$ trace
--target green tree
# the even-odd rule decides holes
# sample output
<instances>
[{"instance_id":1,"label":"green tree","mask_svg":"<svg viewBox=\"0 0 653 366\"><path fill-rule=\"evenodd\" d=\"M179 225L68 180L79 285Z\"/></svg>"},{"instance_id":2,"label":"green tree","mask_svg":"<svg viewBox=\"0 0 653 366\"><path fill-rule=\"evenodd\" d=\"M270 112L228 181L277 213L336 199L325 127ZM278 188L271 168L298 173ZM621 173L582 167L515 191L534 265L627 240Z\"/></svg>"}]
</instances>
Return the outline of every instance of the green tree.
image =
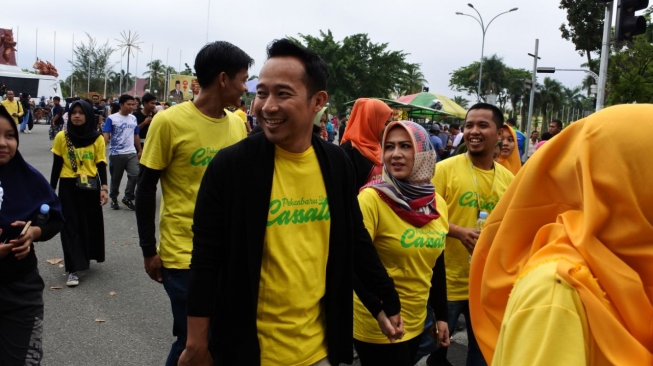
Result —
<instances>
[{"instance_id":1,"label":"green tree","mask_svg":"<svg viewBox=\"0 0 653 366\"><path fill-rule=\"evenodd\" d=\"M609 62L608 81L607 87L609 91L607 99L608 104L636 103L649 103L653 102L653 46L647 39L645 35L640 36L634 36L632 46L620 50L612 55ZM652 27L649 23L648 27Z\"/></svg>"},{"instance_id":2,"label":"green tree","mask_svg":"<svg viewBox=\"0 0 653 366\"><path fill-rule=\"evenodd\" d=\"M408 95L422 92L425 85L429 84L428 83L420 69L420 64L407 64L406 70L398 87L395 91L398 96Z\"/></svg>"},{"instance_id":3,"label":"green tree","mask_svg":"<svg viewBox=\"0 0 653 366\"><path fill-rule=\"evenodd\" d=\"M419 69L419 65L416 66L405 61L407 54L402 51L396 51L388 50L388 43L373 43L366 34L356 34L346 37L340 42L335 39L331 31L325 32L321 31L319 36L299 34L299 39L289 38L297 43L302 44L318 53L327 63L330 77L327 88L330 98L330 103L339 110L343 110L344 103L362 97L388 97L407 84L407 76L410 72L419 76L415 71ZM409 70L413 66L413 71Z\"/></svg>"},{"instance_id":4,"label":"green tree","mask_svg":"<svg viewBox=\"0 0 653 366\"><path fill-rule=\"evenodd\" d=\"M151 85L150 90L154 91L155 89L157 92L157 98L160 98L163 92L164 87L165 83L165 67L160 59L156 59L147 64L148 70L143 75L151 79Z\"/></svg>"},{"instance_id":5,"label":"green tree","mask_svg":"<svg viewBox=\"0 0 653 366\"><path fill-rule=\"evenodd\" d=\"M542 114L545 120L551 119L551 117L555 111L560 111L562 104L563 85L558 81L549 77L545 77L539 92L541 100L541 104L540 106Z\"/></svg>"},{"instance_id":6,"label":"green tree","mask_svg":"<svg viewBox=\"0 0 653 366\"><path fill-rule=\"evenodd\" d=\"M560 27L561 34L563 39L573 42L576 50L582 56L587 57L588 63L592 62L591 52L595 52L600 53L602 41L602 31L604 23L605 5L597 0L561 0L559 8L567 11L567 24L563 23Z\"/></svg>"},{"instance_id":7,"label":"green tree","mask_svg":"<svg viewBox=\"0 0 653 366\"><path fill-rule=\"evenodd\" d=\"M96 40L86 33L88 39L87 43L81 42L75 45L73 50L74 56L74 60L68 61L72 68L73 93L84 92L88 89L92 91L103 91L104 87L105 77L113 66L109 63L109 59L114 50L109 46L108 41L102 45L98 45Z\"/></svg>"},{"instance_id":8,"label":"green tree","mask_svg":"<svg viewBox=\"0 0 653 366\"><path fill-rule=\"evenodd\" d=\"M454 96L453 101L460 106L465 109L467 109L469 106L470 101L461 96Z\"/></svg>"},{"instance_id":9,"label":"green tree","mask_svg":"<svg viewBox=\"0 0 653 366\"><path fill-rule=\"evenodd\" d=\"M469 95L475 95L477 99L485 99L486 95L496 94L501 101L502 97L505 105L505 95L503 94L509 80L508 69L501 58L496 55L491 56L483 58L483 71L481 83L481 96L478 95L478 81L480 69L480 62L474 62L467 66L462 67L452 72L451 75L449 87L459 92L465 92Z\"/></svg>"},{"instance_id":10,"label":"green tree","mask_svg":"<svg viewBox=\"0 0 653 366\"><path fill-rule=\"evenodd\" d=\"M195 76L195 74L191 67L186 63L184 63L185 69L180 72L181 75L194 76Z\"/></svg>"}]
</instances>

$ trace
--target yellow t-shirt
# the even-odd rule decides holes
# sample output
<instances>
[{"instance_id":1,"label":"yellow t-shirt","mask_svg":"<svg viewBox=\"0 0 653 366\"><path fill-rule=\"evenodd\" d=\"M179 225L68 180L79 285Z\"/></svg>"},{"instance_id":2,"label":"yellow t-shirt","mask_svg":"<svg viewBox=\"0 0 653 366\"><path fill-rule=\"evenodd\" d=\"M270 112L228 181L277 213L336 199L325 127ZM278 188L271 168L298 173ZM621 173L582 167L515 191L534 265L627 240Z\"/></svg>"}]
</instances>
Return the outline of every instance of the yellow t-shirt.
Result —
<instances>
[{"instance_id":1,"label":"yellow t-shirt","mask_svg":"<svg viewBox=\"0 0 653 366\"><path fill-rule=\"evenodd\" d=\"M590 333L582 301L576 289L558 275L556 269L558 261L543 263L532 269L517 281L511 293L506 309L492 364L497 366L516 365L610 365L595 345Z\"/></svg>"},{"instance_id":2,"label":"yellow t-shirt","mask_svg":"<svg viewBox=\"0 0 653 366\"><path fill-rule=\"evenodd\" d=\"M427 313L427 304L433 271L437 259L445 248L446 235L448 231L447 207L443 198L436 194L436 207L441 216L420 228L412 225L402 219L382 200L374 189L366 188L358 196L365 226L369 233L380 258L389 275L393 280L401 302L401 316L404 320L405 336L398 342L410 340L422 334ZM378 344L390 343L386 336L381 333L377 322L354 293L354 338L360 341Z\"/></svg>"},{"instance_id":3,"label":"yellow t-shirt","mask_svg":"<svg viewBox=\"0 0 653 366\"><path fill-rule=\"evenodd\" d=\"M74 148L77 165L77 174L73 171L67 145L64 131L59 131L55 137L51 151L55 154L63 158L63 166L60 174L60 178L75 178L83 173L90 177L95 177L97 174L97 168L96 164L103 162L107 165L106 152L104 137L101 135L97 137L93 144L80 148ZM106 182L100 182L103 184L109 184Z\"/></svg>"},{"instance_id":4,"label":"yellow t-shirt","mask_svg":"<svg viewBox=\"0 0 653 366\"><path fill-rule=\"evenodd\" d=\"M449 222L463 228L474 228L478 219L479 209L476 199L477 190L469 161L464 154L438 162L433 180L436 190L446 201L449 211ZM468 300L469 269L470 271L469 253L459 240L448 237L446 245L445 258L447 277L448 301ZM511 172L496 162L493 169L488 171L472 167L478 180L480 200L480 210L490 214L514 177Z\"/></svg>"},{"instance_id":5,"label":"yellow t-shirt","mask_svg":"<svg viewBox=\"0 0 653 366\"><path fill-rule=\"evenodd\" d=\"M317 157L312 147L302 153L291 153L275 146L275 167L263 253L258 301L257 317L258 337L261 350L261 365L298 366L310 365L326 357L327 351L323 299L326 289L326 269L328 256L330 227L330 214L326 191Z\"/></svg>"},{"instance_id":6,"label":"yellow t-shirt","mask_svg":"<svg viewBox=\"0 0 653 366\"><path fill-rule=\"evenodd\" d=\"M11 116L14 112L18 114L18 117L13 117L16 124L20 124L20 119L24 114L23 108L21 103L20 102L16 97L13 102L12 102L7 99L4 100L0 102L1 105L5 107L5 108L9 113Z\"/></svg>"},{"instance_id":7,"label":"yellow t-shirt","mask_svg":"<svg viewBox=\"0 0 653 366\"><path fill-rule=\"evenodd\" d=\"M240 109L236 109L236 111L234 113L242 119L244 123L247 123L247 116L245 112Z\"/></svg>"},{"instance_id":8,"label":"yellow t-shirt","mask_svg":"<svg viewBox=\"0 0 653 366\"><path fill-rule=\"evenodd\" d=\"M158 251L165 268L188 269L190 265L193 235L191 229L196 200L201 180L208 165L217 152L246 138L246 131L239 118L225 110L226 116L220 119L211 118L201 113L192 102L187 102L156 114L149 127L147 141L140 162L144 166L156 170L161 170L162 197L160 211L160 242Z\"/></svg>"}]
</instances>

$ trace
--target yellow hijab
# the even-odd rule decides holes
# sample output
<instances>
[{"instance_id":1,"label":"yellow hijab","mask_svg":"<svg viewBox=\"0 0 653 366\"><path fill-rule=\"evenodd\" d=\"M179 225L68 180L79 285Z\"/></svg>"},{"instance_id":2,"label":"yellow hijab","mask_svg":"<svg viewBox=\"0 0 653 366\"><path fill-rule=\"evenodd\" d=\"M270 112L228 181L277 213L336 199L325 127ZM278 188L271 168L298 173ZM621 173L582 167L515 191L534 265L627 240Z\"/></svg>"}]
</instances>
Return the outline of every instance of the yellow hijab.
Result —
<instances>
[{"instance_id":1,"label":"yellow hijab","mask_svg":"<svg viewBox=\"0 0 653 366\"><path fill-rule=\"evenodd\" d=\"M516 133L509 125L504 125L501 129L501 131L509 131L513 138L514 144L514 148L511 154L507 158L499 157L497 162L509 170L516 176L518 172L521 167L521 158L519 154L518 143Z\"/></svg>"},{"instance_id":2,"label":"yellow hijab","mask_svg":"<svg viewBox=\"0 0 653 366\"><path fill-rule=\"evenodd\" d=\"M653 222L653 170L650 162L651 136L653 132L653 104L611 106L573 124L547 143L533 156L502 197L489 219L475 248L470 275L470 307L475 336L486 360L492 360L510 292L519 276L529 269L551 260L558 261L557 273L576 289L582 301L594 342L609 361L616 365L653 365ZM637 123L638 134L623 133L623 126L626 121Z\"/></svg>"}]
</instances>

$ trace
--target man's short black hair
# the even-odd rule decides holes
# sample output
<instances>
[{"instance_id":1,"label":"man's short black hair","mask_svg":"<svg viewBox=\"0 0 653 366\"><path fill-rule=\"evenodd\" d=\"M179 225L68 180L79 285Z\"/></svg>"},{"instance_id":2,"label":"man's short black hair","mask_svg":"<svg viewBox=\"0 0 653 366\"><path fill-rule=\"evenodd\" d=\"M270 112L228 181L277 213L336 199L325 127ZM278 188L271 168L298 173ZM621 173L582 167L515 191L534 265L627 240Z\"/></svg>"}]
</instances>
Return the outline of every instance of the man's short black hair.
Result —
<instances>
[{"instance_id":1,"label":"man's short black hair","mask_svg":"<svg viewBox=\"0 0 653 366\"><path fill-rule=\"evenodd\" d=\"M555 123L557 125L558 129L562 130L563 126L562 121L559 119L555 119L551 120L551 123Z\"/></svg>"},{"instance_id":2,"label":"man's short black hair","mask_svg":"<svg viewBox=\"0 0 653 366\"><path fill-rule=\"evenodd\" d=\"M484 103L480 102L482 103L477 103L470 108L467 112L466 119L468 115L472 110L490 110L492 113L492 119L495 123L498 130L502 127L504 123L504 118L503 113L498 109L500 108L488 103Z\"/></svg>"},{"instance_id":3,"label":"man's short black hair","mask_svg":"<svg viewBox=\"0 0 653 366\"><path fill-rule=\"evenodd\" d=\"M59 101L62 99L58 96L56 96L52 99L54 100L58 100Z\"/></svg>"},{"instance_id":4,"label":"man's short black hair","mask_svg":"<svg viewBox=\"0 0 653 366\"><path fill-rule=\"evenodd\" d=\"M222 41L215 41L204 46L199 52L196 57L194 66L199 85L204 88L208 87L213 83L220 73L225 72L229 78L234 78L237 73L244 69L247 70L254 64L254 60L242 50L236 46L228 42Z\"/></svg>"},{"instance_id":5,"label":"man's short black hair","mask_svg":"<svg viewBox=\"0 0 653 366\"><path fill-rule=\"evenodd\" d=\"M127 94L124 94L119 97L119 104L121 105L125 103L126 102L131 100L132 101L136 99L132 96Z\"/></svg>"},{"instance_id":6,"label":"man's short black hair","mask_svg":"<svg viewBox=\"0 0 653 366\"><path fill-rule=\"evenodd\" d=\"M105 99L101 99L100 102L105 102L106 104L107 100Z\"/></svg>"},{"instance_id":7,"label":"man's short black hair","mask_svg":"<svg viewBox=\"0 0 653 366\"><path fill-rule=\"evenodd\" d=\"M514 118L508 118L506 121L507 124L511 126L516 126L516 119Z\"/></svg>"},{"instance_id":8,"label":"man's short black hair","mask_svg":"<svg viewBox=\"0 0 653 366\"><path fill-rule=\"evenodd\" d=\"M328 74L328 68L326 62L315 52L303 46L293 42L288 39L285 38L272 41L268 46L267 51L268 60L275 57L293 57L297 58L304 64L305 70L304 82L307 89L309 98L319 91L325 91L327 86Z\"/></svg>"},{"instance_id":9,"label":"man's short black hair","mask_svg":"<svg viewBox=\"0 0 653 366\"><path fill-rule=\"evenodd\" d=\"M153 94L149 93L145 93L142 98L142 103L144 104L157 99Z\"/></svg>"},{"instance_id":10,"label":"man's short black hair","mask_svg":"<svg viewBox=\"0 0 653 366\"><path fill-rule=\"evenodd\" d=\"M240 104L241 107L246 106L246 103L243 99L242 101L241 99Z\"/></svg>"},{"instance_id":11,"label":"man's short black hair","mask_svg":"<svg viewBox=\"0 0 653 366\"><path fill-rule=\"evenodd\" d=\"M450 131L451 129L455 129L460 130L460 125L457 123L451 123L449 127Z\"/></svg>"}]
</instances>

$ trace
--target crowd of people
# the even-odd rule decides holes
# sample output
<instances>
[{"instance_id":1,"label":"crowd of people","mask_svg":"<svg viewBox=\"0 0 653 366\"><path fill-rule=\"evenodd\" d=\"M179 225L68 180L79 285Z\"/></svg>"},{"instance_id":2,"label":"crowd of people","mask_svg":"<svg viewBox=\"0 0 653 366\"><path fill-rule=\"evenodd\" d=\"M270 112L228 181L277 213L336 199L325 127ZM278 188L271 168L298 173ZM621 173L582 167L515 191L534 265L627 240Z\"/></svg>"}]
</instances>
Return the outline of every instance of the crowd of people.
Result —
<instances>
[{"instance_id":1,"label":"crowd of people","mask_svg":"<svg viewBox=\"0 0 653 366\"><path fill-rule=\"evenodd\" d=\"M451 334L463 314L468 338L467 365L653 364L653 332L646 320L653 314L649 254L653 217L644 185L653 181L651 170L645 168L645 133L626 137L617 129L619 120L640 121L645 130L651 129L651 105L612 107L565 128L554 119L540 141L537 131L528 138L496 106L480 102L470 107L462 124L431 123L427 129L412 121L396 121L392 109L379 99L356 99L349 116L328 114L327 65L319 55L285 38L269 43L250 114L241 98L253 59L240 48L222 41L207 44L197 55L194 66L201 91L193 100L165 108L148 92L140 100L125 94L116 100L69 100L63 109L58 98L52 100L51 134L53 159L50 183L23 158L18 150L20 132L30 130L26 109L8 90L0 116L0 365L39 364L42 358L43 288L33 244L60 234L68 287L80 285L78 273L105 259L104 204L118 211L122 176L127 172L127 185L121 203L135 213L145 272L170 298L174 338L165 365L340 365L359 357L362 365L410 366L427 356L427 365L452 365L446 358ZM158 186L162 190L158 236L156 217ZM622 153L603 158L617 140Z\"/></svg>"}]
</instances>

